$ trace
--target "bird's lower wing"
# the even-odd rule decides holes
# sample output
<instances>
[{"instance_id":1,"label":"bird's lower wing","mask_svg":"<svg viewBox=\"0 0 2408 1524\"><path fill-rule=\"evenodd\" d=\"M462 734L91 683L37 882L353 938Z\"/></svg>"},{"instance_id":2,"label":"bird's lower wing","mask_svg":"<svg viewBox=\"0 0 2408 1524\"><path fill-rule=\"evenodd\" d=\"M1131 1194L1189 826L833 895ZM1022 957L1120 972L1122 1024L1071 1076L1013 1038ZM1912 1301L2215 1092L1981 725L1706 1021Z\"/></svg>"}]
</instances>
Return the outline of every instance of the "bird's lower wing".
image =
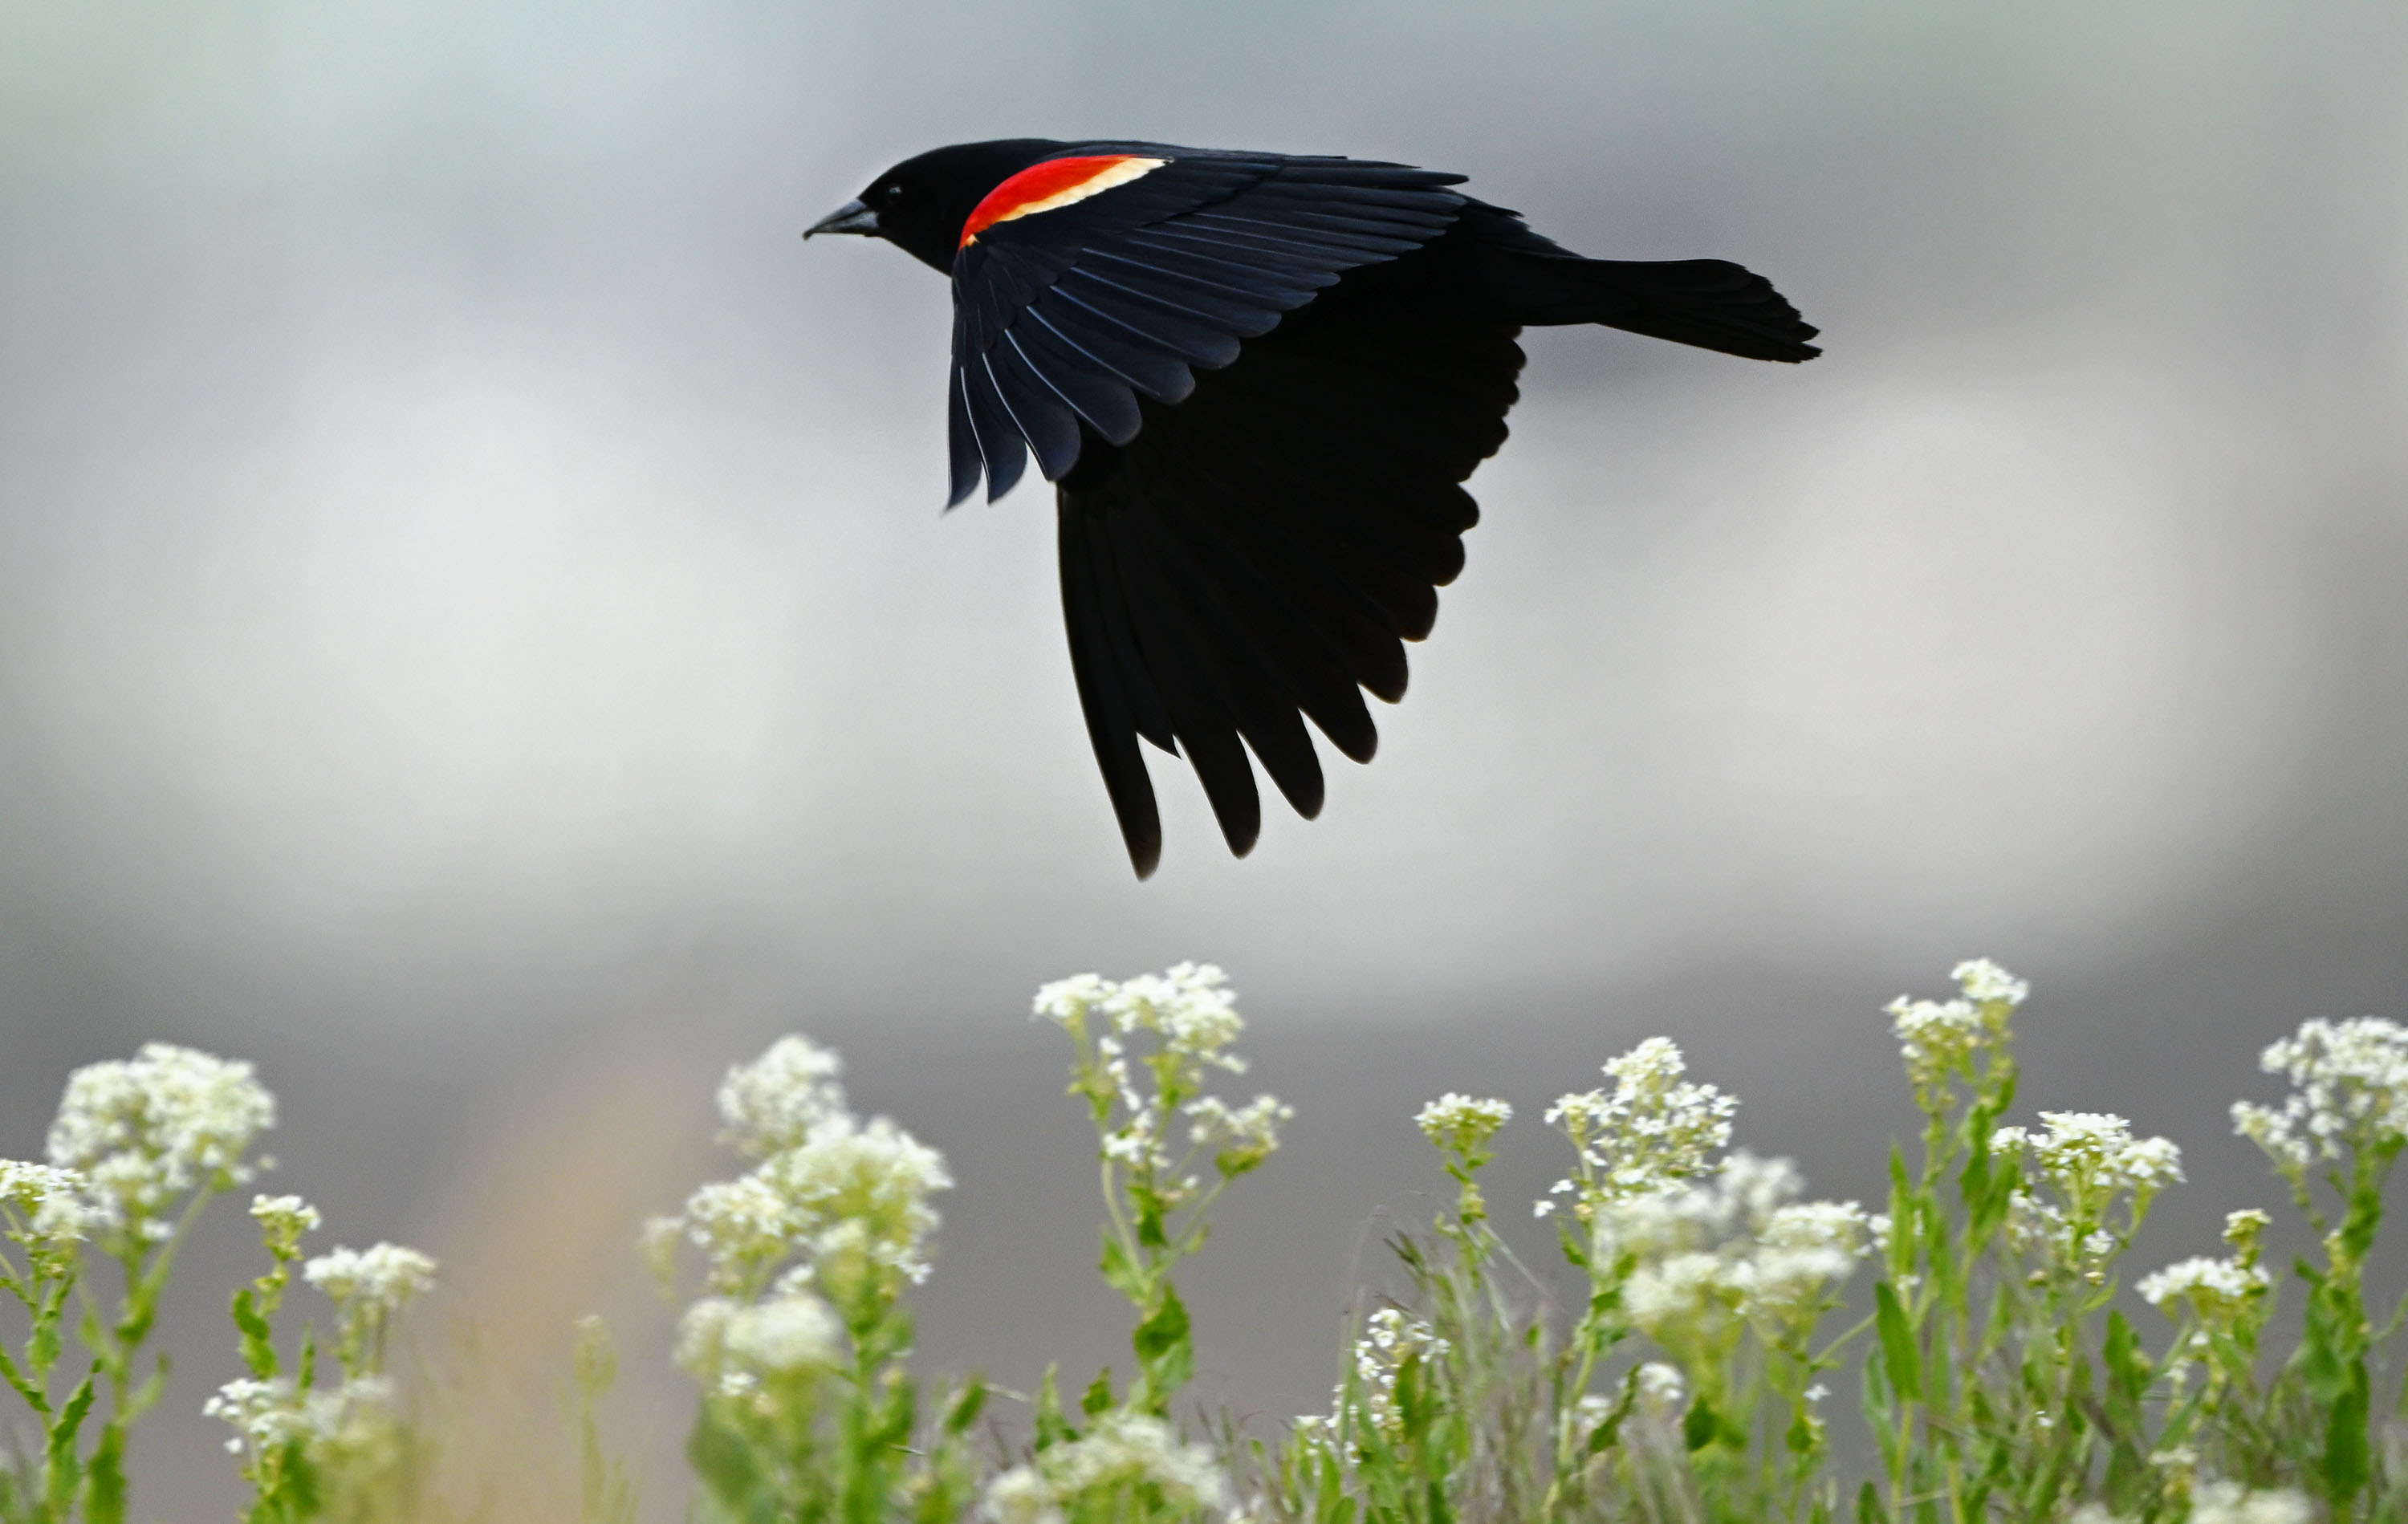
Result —
<instances>
[{"instance_id":1,"label":"bird's lower wing","mask_svg":"<svg viewBox=\"0 0 2408 1524\"><path fill-rule=\"evenodd\" d=\"M1135 868L1144 877L1160 857L1160 822L1139 737L1191 762L1233 852L1245 854L1258 836L1261 814L1248 748L1300 815L1318 813L1325 786L1305 718L1350 758L1368 762L1378 739L1361 691L1396 702L1408 676L1402 641L1426 636L1436 616L1436 589L1456 576L1478 508L1459 484L1502 443L1522 356L1512 326L1453 309L1390 282L1358 277L1247 346L1234 365L1198 375L1195 392L1175 407L1146 401L1144 426L1125 447L1091 436L1057 494L1062 587L1073 666L1091 739Z\"/></svg>"}]
</instances>

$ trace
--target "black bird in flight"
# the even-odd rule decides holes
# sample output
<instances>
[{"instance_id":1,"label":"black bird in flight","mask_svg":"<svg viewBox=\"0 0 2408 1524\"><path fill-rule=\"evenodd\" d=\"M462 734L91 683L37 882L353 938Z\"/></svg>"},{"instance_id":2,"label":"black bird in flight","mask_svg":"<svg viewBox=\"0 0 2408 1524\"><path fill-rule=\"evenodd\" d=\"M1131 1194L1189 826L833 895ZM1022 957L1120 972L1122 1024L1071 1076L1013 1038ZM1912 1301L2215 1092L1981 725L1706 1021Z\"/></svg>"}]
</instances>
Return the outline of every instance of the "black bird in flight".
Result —
<instances>
[{"instance_id":1,"label":"black bird in flight","mask_svg":"<svg viewBox=\"0 0 2408 1524\"><path fill-rule=\"evenodd\" d=\"M1249 748L1300 816L1318 814L1325 784L1306 717L1347 757L1368 762L1378 739L1361 691L1396 703L1406 690L1405 641L1426 636L1479 510L1461 484L1506 438L1526 326L1594 323L1753 359L1797 363L1815 356L1814 329L1763 278L1727 261L1623 262L1581 258L1534 232L1514 213L1451 190L1465 177L1381 162L1192 149L1143 142L1013 139L946 147L899 164L809 232L881 236L953 278L954 320L948 404L953 505L985 482L992 501L1020 481L1029 454L1056 490L1061 586L1072 665L1093 748L1138 876L1157 866L1162 831L1139 738L1192 762L1233 853L1251 850L1261 820Z\"/></svg>"}]
</instances>

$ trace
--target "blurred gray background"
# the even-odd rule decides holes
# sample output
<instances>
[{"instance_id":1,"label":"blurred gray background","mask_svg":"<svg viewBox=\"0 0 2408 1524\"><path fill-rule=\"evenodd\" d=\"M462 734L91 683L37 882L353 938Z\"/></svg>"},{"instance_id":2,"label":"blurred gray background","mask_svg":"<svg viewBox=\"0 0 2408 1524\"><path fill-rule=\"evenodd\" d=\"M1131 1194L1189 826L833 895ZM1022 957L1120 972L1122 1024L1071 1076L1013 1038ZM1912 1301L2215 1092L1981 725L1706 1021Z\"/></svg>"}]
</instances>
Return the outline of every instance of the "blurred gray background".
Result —
<instances>
[{"instance_id":1,"label":"blurred gray background","mask_svg":"<svg viewBox=\"0 0 2408 1524\"><path fill-rule=\"evenodd\" d=\"M1258 1080L1299 1107L1287 1149L1236 1193L1191 1284L1207 1395L1278 1416L1324 1402L1352 1281L1437 1204L1412 1109L1444 1088L1503 1094L1522 1109L1494 1194L1512 1217L1560 1168L1537 1113L1639 1036L1663 1031L1743 1099L1742 1141L1799 1158L1823 1190L1869 1197L1911 1112L1878 1004L1988 953L2038 983L2023 1024L2028 1104L2120 1110L2185 1145L2195 1181L2163 1204L2152 1254L2208 1252L2223 1209L2278 1200L2223 1118L2260 1045L2309 1015L2408 1011L2408 12L2355 3L1724 4L982 4L0 1L0 1155L33 1155L68 1069L165 1036L253 1059L284 1102L279 1181L322 1204L329 1242L412 1241L447 1264L419 1336L513 1390L539 1439L576 1315L607 1310L627 1347L619 1441L647 1457L651 1517L677 1517L682 1390L630 1245L637 1221L717 1172L708 1093L721 1069L793 1029L843 1048L855 1098L945 1148L960 1178L923 1314L923 1361L1029 1388L1051 1359L1080 1381L1119 1347L1124 1318L1094 1274L1091 1147L1026 997L1042 978L1218 960L1243 990ZM1442 166L1591 255L1735 258L1770 275L1826 332L1827 357L1793 370L1590 330L1534 334L1512 441L1472 482L1486 516L1372 767L1338 763L1321 822L1271 811L1254 856L1229 861L1186 770L1157 765L1169 846L1155 881L1132 882L1079 724L1039 489L942 517L944 284L893 249L796 235L891 162L943 142L1030 133L1341 152ZM233 1211L201 1238L167 1332L179 1376L137 1444L143 1517L224 1517L236 1489L199 1402L235 1365L222 1297L250 1254Z\"/></svg>"}]
</instances>

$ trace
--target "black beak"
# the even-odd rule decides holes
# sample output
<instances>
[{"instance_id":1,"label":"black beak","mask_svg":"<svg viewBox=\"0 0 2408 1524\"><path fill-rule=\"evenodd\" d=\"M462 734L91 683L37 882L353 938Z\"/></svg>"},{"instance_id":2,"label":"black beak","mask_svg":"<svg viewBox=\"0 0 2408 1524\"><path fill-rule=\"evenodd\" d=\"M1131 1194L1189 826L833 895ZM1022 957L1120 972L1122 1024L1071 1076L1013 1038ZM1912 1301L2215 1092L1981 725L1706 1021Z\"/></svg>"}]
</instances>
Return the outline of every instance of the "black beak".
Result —
<instances>
[{"instance_id":1,"label":"black beak","mask_svg":"<svg viewBox=\"0 0 2408 1524\"><path fill-rule=\"evenodd\" d=\"M803 236L807 239L818 234L843 234L875 235L881 232L877 212L859 199L846 204L807 230Z\"/></svg>"}]
</instances>

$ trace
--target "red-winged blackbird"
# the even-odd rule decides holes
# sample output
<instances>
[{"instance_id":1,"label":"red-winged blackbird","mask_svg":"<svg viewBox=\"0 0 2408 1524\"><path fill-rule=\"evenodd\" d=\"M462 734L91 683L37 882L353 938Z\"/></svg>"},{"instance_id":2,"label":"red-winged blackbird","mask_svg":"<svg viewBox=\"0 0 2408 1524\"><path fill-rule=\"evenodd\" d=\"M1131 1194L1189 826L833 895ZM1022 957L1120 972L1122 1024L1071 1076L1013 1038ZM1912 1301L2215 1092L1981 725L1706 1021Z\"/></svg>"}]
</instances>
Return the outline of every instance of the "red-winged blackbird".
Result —
<instances>
[{"instance_id":1,"label":"red-winged blackbird","mask_svg":"<svg viewBox=\"0 0 2408 1524\"><path fill-rule=\"evenodd\" d=\"M1620 262L1580 258L1529 229L1516 214L1449 190L1465 177L1379 162L1198 150L1140 142L1015 139L947 147L899 164L810 232L879 235L952 278L955 311L949 409L953 504L986 481L991 501L1019 482L1029 452L1057 490L1059 557L1071 660L1089 734L1136 873L1150 876L1160 857L1160 822L1139 737L1193 763L1233 853L1254 845L1261 818L1248 747L1302 817L1318 814L1324 777L1302 716L1355 762L1369 761L1378 738L1360 690L1395 703L1406 690L1405 641L1426 636L1478 509L1460 483L1505 440L1526 326L1595 323L1755 359L1804 362L1815 332L1766 279L1727 261Z\"/></svg>"}]
</instances>

